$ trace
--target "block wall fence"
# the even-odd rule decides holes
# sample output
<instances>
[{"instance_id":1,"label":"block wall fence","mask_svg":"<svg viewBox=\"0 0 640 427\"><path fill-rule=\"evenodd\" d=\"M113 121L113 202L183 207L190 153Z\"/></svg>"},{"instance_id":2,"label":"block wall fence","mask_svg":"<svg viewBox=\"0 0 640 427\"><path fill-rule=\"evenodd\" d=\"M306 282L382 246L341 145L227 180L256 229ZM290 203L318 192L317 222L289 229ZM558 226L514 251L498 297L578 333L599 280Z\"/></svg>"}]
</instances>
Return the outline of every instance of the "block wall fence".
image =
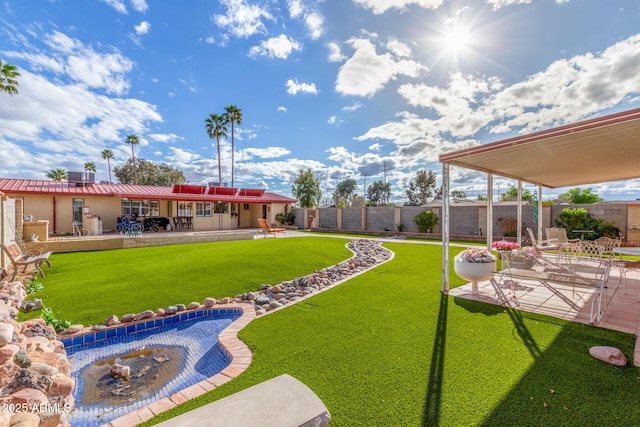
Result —
<instances>
[{"instance_id":1,"label":"block wall fence","mask_svg":"<svg viewBox=\"0 0 640 427\"><path fill-rule=\"evenodd\" d=\"M328 207L311 209L301 208L295 209L295 225L302 229L317 229L331 231L370 232L381 233L398 231L398 224L403 224L403 233L419 233L413 218L422 211L433 211L440 220L432 234L437 235L441 234L442 222L441 218L442 206L371 206L369 207L348 207L344 208ZM613 221L619 229L625 241L640 244L640 203L614 203L607 203L572 205L558 205L544 206L541 220L543 228L555 226L555 220L564 208L584 208L595 218L601 218L607 221ZM486 225L487 209L486 205L450 205L450 236L464 236L481 238L486 235ZM502 231L497 222L500 217L517 217L517 207L514 203L504 204L498 203L493 205L494 215L494 238L502 238ZM522 206L523 226L537 230L537 225L533 221L533 207L527 204Z\"/></svg>"}]
</instances>

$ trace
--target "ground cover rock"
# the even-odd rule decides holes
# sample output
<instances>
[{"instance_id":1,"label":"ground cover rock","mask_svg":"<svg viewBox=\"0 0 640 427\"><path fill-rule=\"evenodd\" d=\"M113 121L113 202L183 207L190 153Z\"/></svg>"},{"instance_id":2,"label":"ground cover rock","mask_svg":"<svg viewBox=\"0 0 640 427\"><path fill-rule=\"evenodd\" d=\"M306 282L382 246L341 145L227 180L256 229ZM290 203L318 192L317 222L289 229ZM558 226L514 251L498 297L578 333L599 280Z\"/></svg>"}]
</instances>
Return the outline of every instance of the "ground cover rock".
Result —
<instances>
[{"instance_id":1,"label":"ground cover rock","mask_svg":"<svg viewBox=\"0 0 640 427\"><path fill-rule=\"evenodd\" d=\"M610 364L617 366L626 366L627 360L623 353L617 348L608 346L593 346L589 351L591 356L597 359Z\"/></svg>"},{"instance_id":2,"label":"ground cover rock","mask_svg":"<svg viewBox=\"0 0 640 427\"><path fill-rule=\"evenodd\" d=\"M136 315L137 314L126 314L122 316L121 315L120 321L123 323L127 323L133 321Z\"/></svg>"},{"instance_id":3,"label":"ground cover rock","mask_svg":"<svg viewBox=\"0 0 640 427\"><path fill-rule=\"evenodd\" d=\"M207 297L209 298L205 298L203 302L203 305L208 308L212 307L216 304L216 300L215 298L211 298Z\"/></svg>"},{"instance_id":4,"label":"ground cover rock","mask_svg":"<svg viewBox=\"0 0 640 427\"><path fill-rule=\"evenodd\" d=\"M114 315L112 315L110 316L102 322L102 324L107 326L111 326L115 325L119 323L119 319L118 316Z\"/></svg>"},{"instance_id":5,"label":"ground cover rock","mask_svg":"<svg viewBox=\"0 0 640 427\"><path fill-rule=\"evenodd\" d=\"M146 310L136 315L133 320L136 321L137 321L149 318L154 316L155 312L151 310Z\"/></svg>"},{"instance_id":6,"label":"ground cover rock","mask_svg":"<svg viewBox=\"0 0 640 427\"><path fill-rule=\"evenodd\" d=\"M8 323L0 323L0 346L2 346L11 343L13 339L13 334L15 329L14 326Z\"/></svg>"},{"instance_id":7,"label":"ground cover rock","mask_svg":"<svg viewBox=\"0 0 640 427\"><path fill-rule=\"evenodd\" d=\"M83 330L84 329L84 325L78 324L74 325L72 325L66 328L65 333L68 334L74 334L79 332Z\"/></svg>"},{"instance_id":8,"label":"ground cover rock","mask_svg":"<svg viewBox=\"0 0 640 427\"><path fill-rule=\"evenodd\" d=\"M186 306L187 310L192 310L196 309L200 307L200 304L197 302L192 302Z\"/></svg>"}]
</instances>

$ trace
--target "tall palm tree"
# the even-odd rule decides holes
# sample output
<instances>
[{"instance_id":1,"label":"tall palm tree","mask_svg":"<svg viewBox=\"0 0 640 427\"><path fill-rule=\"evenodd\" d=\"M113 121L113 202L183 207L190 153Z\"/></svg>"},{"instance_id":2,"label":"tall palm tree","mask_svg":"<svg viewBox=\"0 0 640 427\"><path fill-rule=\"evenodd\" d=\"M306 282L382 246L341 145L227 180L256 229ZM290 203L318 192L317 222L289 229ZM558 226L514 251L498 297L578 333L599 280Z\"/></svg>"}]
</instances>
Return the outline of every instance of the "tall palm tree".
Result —
<instances>
[{"instance_id":1,"label":"tall palm tree","mask_svg":"<svg viewBox=\"0 0 640 427\"><path fill-rule=\"evenodd\" d=\"M8 63L4 63L0 59L0 92L4 92L11 96L18 94L17 86L19 85L18 81L14 79L20 75L16 67Z\"/></svg>"},{"instance_id":2,"label":"tall palm tree","mask_svg":"<svg viewBox=\"0 0 640 427\"><path fill-rule=\"evenodd\" d=\"M49 171L46 175L46 177L52 180L57 182L62 181L67 179L67 171L61 168L57 168Z\"/></svg>"},{"instance_id":3,"label":"tall palm tree","mask_svg":"<svg viewBox=\"0 0 640 427\"><path fill-rule=\"evenodd\" d=\"M114 154L112 150L108 149L104 149L101 153L102 157L102 159L106 159L108 163L109 177L109 183L113 182L112 181L111 172L110 161L114 156Z\"/></svg>"},{"instance_id":4,"label":"tall palm tree","mask_svg":"<svg viewBox=\"0 0 640 427\"><path fill-rule=\"evenodd\" d=\"M139 137L134 134L132 134L127 136L126 143L131 145L132 151L133 168L134 174L134 184L137 184L137 175L135 158L134 145L138 145L139 143Z\"/></svg>"},{"instance_id":5,"label":"tall palm tree","mask_svg":"<svg viewBox=\"0 0 640 427\"><path fill-rule=\"evenodd\" d=\"M84 171L87 172L91 172L95 173L96 171L96 164L93 162L86 162L84 165Z\"/></svg>"},{"instance_id":6,"label":"tall palm tree","mask_svg":"<svg viewBox=\"0 0 640 427\"><path fill-rule=\"evenodd\" d=\"M222 185L221 169L220 150L220 137L227 138L227 129L225 121L223 115L214 114L210 114L208 119L205 120L207 132L211 139L215 138L217 145L218 170L219 180L219 185Z\"/></svg>"},{"instance_id":7,"label":"tall palm tree","mask_svg":"<svg viewBox=\"0 0 640 427\"><path fill-rule=\"evenodd\" d=\"M241 109L234 105L230 105L225 108L224 119L227 126L230 124L231 125L232 147L232 155L231 162L232 160L231 173L231 187L234 188L234 156L235 152L234 129L234 123L241 126L242 118L242 114Z\"/></svg>"}]
</instances>

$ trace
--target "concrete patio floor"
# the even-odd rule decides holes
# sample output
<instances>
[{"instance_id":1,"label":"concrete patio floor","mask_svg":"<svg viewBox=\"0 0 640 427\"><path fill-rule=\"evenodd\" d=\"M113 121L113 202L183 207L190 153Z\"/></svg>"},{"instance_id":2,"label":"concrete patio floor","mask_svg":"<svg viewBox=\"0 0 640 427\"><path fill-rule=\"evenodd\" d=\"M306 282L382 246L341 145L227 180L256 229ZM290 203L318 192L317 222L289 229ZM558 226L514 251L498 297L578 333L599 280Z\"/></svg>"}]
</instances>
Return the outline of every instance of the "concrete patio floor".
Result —
<instances>
[{"instance_id":1,"label":"concrete patio floor","mask_svg":"<svg viewBox=\"0 0 640 427\"><path fill-rule=\"evenodd\" d=\"M478 283L478 293L472 293L471 283L449 290L449 295L503 306L528 312L546 315L581 323L590 324L590 316L591 304L595 296L595 290L581 287L574 287L567 283L543 282L531 279L516 279L515 286L511 287L507 279L500 280L500 274L495 274L493 284L491 280ZM603 302L606 309L600 321L594 323L595 326L611 329L640 336L640 271L634 270L627 271L625 286L619 285L620 273L617 268L613 268L606 287ZM636 337L636 342L633 360L634 366L640 366L640 339Z\"/></svg>"}]
</instances>

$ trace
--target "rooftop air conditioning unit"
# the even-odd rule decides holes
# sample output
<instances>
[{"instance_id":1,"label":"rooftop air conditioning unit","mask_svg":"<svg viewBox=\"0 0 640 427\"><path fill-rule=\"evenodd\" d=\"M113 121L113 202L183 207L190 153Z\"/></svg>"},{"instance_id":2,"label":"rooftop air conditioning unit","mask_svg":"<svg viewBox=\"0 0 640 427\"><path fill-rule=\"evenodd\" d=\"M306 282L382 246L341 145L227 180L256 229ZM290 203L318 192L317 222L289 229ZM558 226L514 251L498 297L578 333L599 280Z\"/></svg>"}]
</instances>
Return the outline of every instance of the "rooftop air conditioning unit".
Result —
<instances>
[{"instance_id":1,"label":"rooftop air conditioning unit","mask_svg":"<svg viewBox=\"0 0 640 427\"><path fill-rule=\"evenodd\" d=\"M68 182L72 185L79 186L90 185L95 183L95 173L91 172L68 172L67 175Z\"/></svg>"},{"instance_id":2,"label":"rooftop air conditioning unit","mask_svg":"<svg viewBox=\"0 0 640 427\"><path fill-rule=\"evenodd\" d=\"M228 183L226 182L209 182L209 187L228 187Z\"/></svg>"}]
</instances>

